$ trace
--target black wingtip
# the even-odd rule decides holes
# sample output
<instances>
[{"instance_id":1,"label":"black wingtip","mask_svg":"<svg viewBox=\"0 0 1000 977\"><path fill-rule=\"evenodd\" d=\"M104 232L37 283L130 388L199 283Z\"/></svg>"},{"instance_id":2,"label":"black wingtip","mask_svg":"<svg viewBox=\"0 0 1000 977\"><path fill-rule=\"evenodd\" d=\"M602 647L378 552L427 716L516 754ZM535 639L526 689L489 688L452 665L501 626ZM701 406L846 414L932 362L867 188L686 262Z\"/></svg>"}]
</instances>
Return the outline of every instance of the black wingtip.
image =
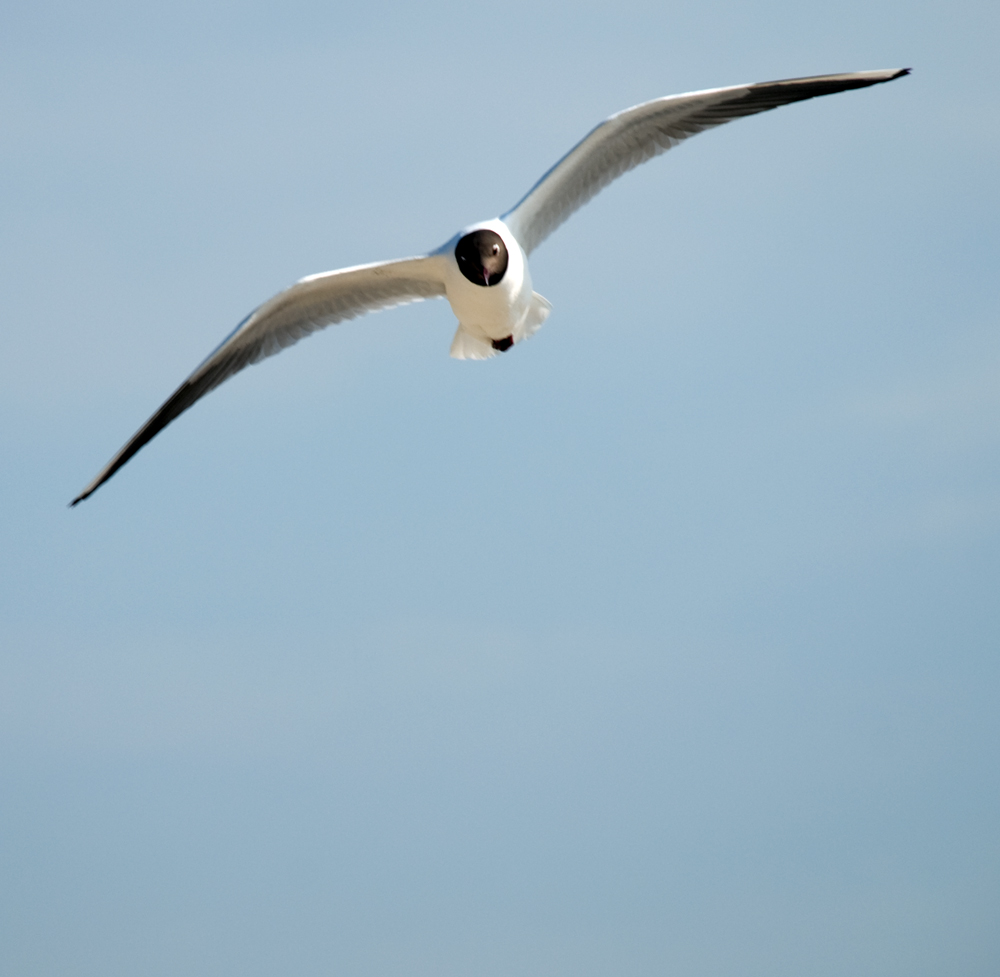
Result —
<instances>
[{"instance_id":1,"label":"black wingtip","mask_svg":"<svg viewBox=\"0 0 1000 977\"><path fill-rule=\"evenodd\" d=\"M76 497L68 504L68 508L72 508L76 506L81 502L88 498L98 486L92 486L94 487L89 487Z\"/></svg>"}]
</instances>

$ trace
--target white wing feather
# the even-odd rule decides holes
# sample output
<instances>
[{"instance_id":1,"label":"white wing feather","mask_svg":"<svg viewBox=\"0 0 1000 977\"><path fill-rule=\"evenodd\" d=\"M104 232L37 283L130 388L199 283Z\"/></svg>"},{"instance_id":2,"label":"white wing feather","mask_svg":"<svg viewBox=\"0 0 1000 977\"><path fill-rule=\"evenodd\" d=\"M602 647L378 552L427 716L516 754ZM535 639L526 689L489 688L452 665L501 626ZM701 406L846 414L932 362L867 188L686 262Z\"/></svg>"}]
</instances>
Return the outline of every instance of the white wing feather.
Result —
<instances>
[{"instance_id":1,"label":"white wing feather","mask_svg":"<svg viewBox=\"0 0 1000 977\"><path fill-rule=\"evenodd\" d=\"M595 128L549 170L515 206L501 217L528 254L578 209L619 176L695 134L732 120L805 99L885 82L909 73L907 69L829 75L729 87L666 97L650 101L613 115Z\"/></svg>"},{"instance_id":2,"label":"white wing feather","mask_svg":"<svg viewBox=\"0 0 1000 977\"><path fill-rule=\"evenodd\" d=\"M336 270L307 277L275 296L252 312L196 369L70 505L75 505L87 497L109 478L163 428L202 397L244 368L278 352L318 329L372 312L445 294L443 259L437 254Z\"/></svg>"}]
</instances>

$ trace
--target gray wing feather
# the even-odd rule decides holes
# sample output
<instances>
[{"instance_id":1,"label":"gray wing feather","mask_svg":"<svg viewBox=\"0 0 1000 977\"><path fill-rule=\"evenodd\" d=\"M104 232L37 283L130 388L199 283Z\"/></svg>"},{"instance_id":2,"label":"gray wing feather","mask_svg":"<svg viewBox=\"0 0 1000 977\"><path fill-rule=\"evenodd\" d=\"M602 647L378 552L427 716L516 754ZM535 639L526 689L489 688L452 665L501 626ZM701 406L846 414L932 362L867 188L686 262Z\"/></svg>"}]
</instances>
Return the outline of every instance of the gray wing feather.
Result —
<instances>
[{"instance_id":1,"label":"gray wing feather","mask_svg":"<svg viewBox=\"0 0 1000 977\"><path fill-rule=\"evenodd\" d=\"M806 99L885 82L909 73L907 69L829 75L729 87L656 99L618 113L597 126L549 170L515 206L502 217L528 254L569 217L617 177L695 134L733 120Z\"/></svg>"},{"instance_id":2,"label":"gray wing feather","mask_svg":"<svg viewBox=\"0 0 1000 977\"><path fill-rule=\"evenodd\" d=\"M162 429L201 398L239 371L292 345L316 330L372 312L446 294L440 259L434 255L337 270L305 278L266 302L244 319L180 386L71 504L75 506L107 480Z\"/></svg>"}]
</instances>

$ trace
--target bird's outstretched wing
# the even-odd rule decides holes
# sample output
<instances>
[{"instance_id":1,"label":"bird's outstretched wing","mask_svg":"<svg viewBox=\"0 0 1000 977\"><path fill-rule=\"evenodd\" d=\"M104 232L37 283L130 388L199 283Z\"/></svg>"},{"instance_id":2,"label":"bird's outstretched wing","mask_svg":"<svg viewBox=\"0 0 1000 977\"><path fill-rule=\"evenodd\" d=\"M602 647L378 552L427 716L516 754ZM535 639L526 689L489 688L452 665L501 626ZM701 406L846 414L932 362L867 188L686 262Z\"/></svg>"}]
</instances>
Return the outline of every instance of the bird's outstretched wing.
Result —
<instances>
[{"instance_id":1,"label":"bird's outstretched wing","mask_svg":"<svg viewBox=\"0 0 1000 977\"><path fill-rule=\"evenodd\" d=\"M91 494L161 430L203 396L244 368L278 352L318 329L374 311L445 294L442 259L434 255L335 270L307 277L281 292L255 310L216 348L124 446L88 486L71 502L73 507Z\"/></svg>"},{"instance_id":2,"label":"bird's outstretched wing","mask_svg":"<svg viewBox=\"0 0 1000 977\"><path fill-rule=\"evenodd\" d=\"M909 69L869 71L812 77L729 87L659 98L622 111L602 122L541 177L525 197L501 217L528 254L568 218L569 216L619 176L695 134L729 121L802 100L889 81L909 73Z\"/></svg>"}]
</instances>

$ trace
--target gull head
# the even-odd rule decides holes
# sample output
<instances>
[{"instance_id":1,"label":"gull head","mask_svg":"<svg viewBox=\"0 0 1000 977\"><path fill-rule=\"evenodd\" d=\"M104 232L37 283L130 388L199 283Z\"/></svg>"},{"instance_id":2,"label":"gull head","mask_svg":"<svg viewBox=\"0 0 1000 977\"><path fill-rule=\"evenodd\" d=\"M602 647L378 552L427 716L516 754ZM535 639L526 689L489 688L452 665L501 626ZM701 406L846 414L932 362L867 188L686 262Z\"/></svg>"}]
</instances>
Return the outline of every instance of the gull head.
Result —
<instances>
[{"instance_id":1,"label":"gull head","mask_svg":"<svg viewBox=\"0 0 1000 977\"><path fill-rule=\"evenodd\" d=\"M497 285L503 278L508 266L508 250L501 236L494 231L487 229L479 229L462 236L455 247L455 256L460 270L465 278L479 286L488 287Z\"/></svg>"}]
</instances>

